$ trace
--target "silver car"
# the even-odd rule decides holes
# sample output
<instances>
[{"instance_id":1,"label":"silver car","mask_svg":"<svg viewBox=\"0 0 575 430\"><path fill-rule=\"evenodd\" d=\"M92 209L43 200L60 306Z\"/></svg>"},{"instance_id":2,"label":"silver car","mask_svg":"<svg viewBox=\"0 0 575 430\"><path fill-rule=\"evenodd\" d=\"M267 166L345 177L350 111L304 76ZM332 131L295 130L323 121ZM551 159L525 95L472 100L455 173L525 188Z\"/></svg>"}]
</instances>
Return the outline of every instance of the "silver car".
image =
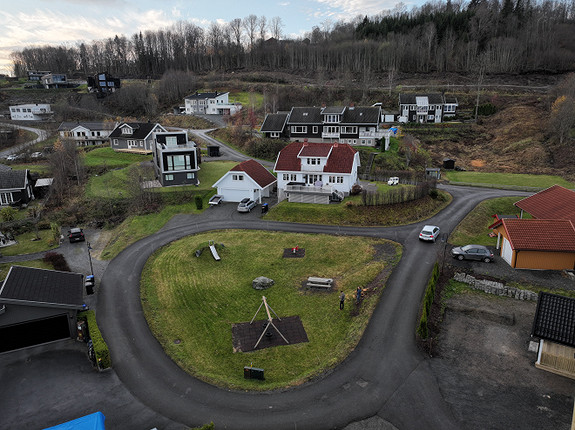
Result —
<instances>
[{"instance_id":1,"label":"silver car","mask_svg":"<svg viewBox=\"0 0 575 430\"><path fill-rule=\"evenodd\" d=\"M440 230L441 229L437 226L429 225L425 225L421 231L419 235L419 240L435 242L439 234Z\"/></svg>"},{"instance_id":2,"label":"silver car","mask_svg":"<svg viewBox=\"0 0 575 430\"><path fill-rule=\"evenodd\" d=\"M237 210L239 212L249 212L256 206L256 202L248 198L244 198L238 205Z\"/></svg>"}]
</instances>

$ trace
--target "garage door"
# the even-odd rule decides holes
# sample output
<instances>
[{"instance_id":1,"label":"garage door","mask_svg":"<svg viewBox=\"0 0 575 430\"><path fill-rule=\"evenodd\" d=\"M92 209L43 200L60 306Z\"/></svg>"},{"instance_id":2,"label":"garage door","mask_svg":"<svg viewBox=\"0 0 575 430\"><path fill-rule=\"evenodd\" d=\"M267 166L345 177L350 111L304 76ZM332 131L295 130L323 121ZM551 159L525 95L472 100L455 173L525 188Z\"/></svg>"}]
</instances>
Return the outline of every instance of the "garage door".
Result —
<instances>
[{"instance_id":1,"label":"garage door","mask_svg":"<svg viewBox=\"0 0 575 430\"><path fill-rule=\"evenodd\" d=\"M218 190L218 193L224 196L224 202L240 202L242 199L247 197L250 198L252 197L250 190L225 189Z\"/></svg>"},{"instance_id":2,"label":"garage door","mask_svg":"<svg viewBox=\"0 0 575 430\"><path fill-rule=\"evenodd\" d=\"M67 314L59 316L38 320L28 322L0 328L0 353L61 339L70 338L70 334Z\"/></svg>"},{"instance_id":3,"label":"garage door","mask_svg":"<svg viewBox=\"0 0 575 430\"><path fill-rule=\"evenodd\" d=\"M507 263L511 265L512 263L512 258L513 252L511 246L509 242L506 238L503 238L502 251L502 257Z\"/></svg>"}]
</instances>

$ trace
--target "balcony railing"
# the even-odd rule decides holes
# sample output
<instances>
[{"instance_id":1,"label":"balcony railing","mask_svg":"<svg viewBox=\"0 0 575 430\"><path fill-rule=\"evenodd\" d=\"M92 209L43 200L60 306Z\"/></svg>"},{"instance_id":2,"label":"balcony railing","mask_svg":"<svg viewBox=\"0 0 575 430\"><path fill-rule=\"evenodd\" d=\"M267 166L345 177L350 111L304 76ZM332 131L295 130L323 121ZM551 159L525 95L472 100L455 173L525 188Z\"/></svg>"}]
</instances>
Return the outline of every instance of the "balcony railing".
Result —
<instances>
[{"instance_id":1,"label":"balcony railing","mask_svg":"<svg viewBox=\"0 0 575 430\"><path fill-rule=\"evenodd\" d=\"M320 187L318 187L311 185L286 185L285 191L288 192L309 193L318 194L332 194L334 190L332 186L328 185Z\"/></svg>"},{"instance_id":2,"label":"balcony railing","mask_svg":"<svg viewBox=\"0 0 575 430\"><path fill-rule=\"evenodd\" d=\"M322 138L340 138L340 134L339 132L333 133L326 132L322 132Z\"/></svg>"}]
</instances>

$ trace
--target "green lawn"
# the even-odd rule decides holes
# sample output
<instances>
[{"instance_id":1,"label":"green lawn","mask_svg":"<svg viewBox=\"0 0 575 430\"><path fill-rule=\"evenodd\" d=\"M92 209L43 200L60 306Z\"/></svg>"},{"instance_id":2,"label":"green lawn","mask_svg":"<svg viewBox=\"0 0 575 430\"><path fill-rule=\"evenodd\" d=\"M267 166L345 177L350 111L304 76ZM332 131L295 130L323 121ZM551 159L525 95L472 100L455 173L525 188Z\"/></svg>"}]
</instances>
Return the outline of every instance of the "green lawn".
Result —
<instances>
[{"instance_id":1,"label":"green lawn","mask_svg":"<svg viewBox=\"0 0 575 430\"><path fill-rule=\"evenodd\" d=\"M16 236L17 244L6 247L0 248L0 253L4 256L10 256L40 252L56 248L59 244L53 240L52 230L39 230L38 233L40 240L32 240L36 238L36 232L29 232Z\"/></svg>"},{"instance_id":2,"label":"green lawn","mask_svg":"<svg viewBox=\"0 0 575 430\"><path fill-rule=\"evenodd\" d=\"M229 95L229 99L230 103L240 102L245 110L252 107L252 100L253 98L254 108L257 109L263 108L263 94L255 92L252 93L248 92L231 92Z\"/></svg>"},{"instance_id":3,"label":"green lawn","mask_svg":"<svg viewBox=\"0 0 575 430\"><path fill-rule=\"evenodd\" d=\"M534 187L544 189L556 184L560 185L567 188L571 188L575 187L573 183L565 180L559 176L547 175L516 174L496 173L450 171L442 171L443 176L451 182L459 182L476 184L495 185L526 187Z\"/></svg>"},{"instance_id":4,"label":"green lawn","mask_svg":"<svg viewBox=\"0 0 575 430\"><path fill-rule=\"evenodd\" d=\"M380 239L254 231L213 231L208 233L186 237L159 250L148 261L140 283L143 306L148 323L169 356L188 372L211 383L232 388L264 390L298 385L341 362L355 347L360 339L383 290L385 279L378 281L357 308L352 294L358 286L365 288L383 269L388 274L399 260L401 252L399 245ZM266 296L269 304L279 317L300 316L310 342L263 349L253 352L233 352L232 324L251 321L262 301L262 295ZM301 288L308 276L335 278L337 288L332 291L307 291ZM226 245L219 252L222 260L217 263L207 251L197 259L192 252L210 240ZM244 380L243 367L251 364L266 371L266 381ZM251 288L252 279L263 275L275 280L275 285L263 292ZM305 258L283 259L283 250L297 245L305 250ZM339 290L345 290L347 297L344 312L338 309ZM265 319L261 310L256 320Z\"/></svg>"},{"instance_id":5,"label":"green lawn","mask_svg":"<svg viewBox=\"0 0 575 430\"><path fill-rule=\"evenodd\" d=\"M0 263L0 279L3 280L7 275L10 268L14 265L44 269L53 270L53 265L46 263L42 260L29 260L31 261L26 261L15 263Z\"/></svg>"},{"instance_id":6,"label":"green lawn","mask_svg":"<svg viewBox=\"0 0 575 430\"><path fill-rule=\"evenodd\" d=\"M272 220L290 222L338 225L360 225L365 226L388 225L402 225L420 221L429 218L449 204L451 200L451 196L440 191L441 198L435 199L428 197L418 200L401 204L380 206L361 206L361 196L354 196L346 198L343 203L326 205L301 203L291 203L285 200L274 207L264 216L264 220ZM382 186L382 190L389 186Z\"/></svg>"},{"instance_id":7,"label":"green lawn","mask_svg":"<svg viewBox=\"0 0 575 430\"><path fill-rule=\"evenodd\" d=\"M51 173L50 167L47 162L40 162L38 163L16 164L10 166L14 170L23 170L28 169L31 173L36 173L43 177L48 177Z\"/></svg>"},{"instance_id":8,"label":"green lawn","mask_svg":"<svg viewBox=\"0 0 575 430\"><path fill-rule=\"evenodd\" d=\"M520 215L520 210L513 204L521 199L520 197L503 197L484 201L477 205L460 223L452 233L449 238L449 243L458 246L469 244L478 244L488 246L496 246L497 237L488 237L491 230L487 228L496 220L491 216L495 214L504 215ZM529 215L524 214L524 218L529 218Z\"/></svg>"},{"instance_id":9,"label":"green lawn","mask_svg":"<svg viewBox=\"0 0 575 430\"><path fill-rule=\"evenodd\" d=\"M129 167L109 171L102 175L90 177L85 188L85 195L89 198L114 198L128 195L127 194L127 187L126 185L128 178Z\"/></svg>"},{"instance_id":10,"label":"green lawn","mask_svg":"<svg viewBox=\"0 0 575 430\"><path fill-rule=\"evenodd\" d=\"M102 166L106 166L110 168L114 168L125 167L135 163L151 160L152 156L151 154L147 155L127 153L123 152L115 152L111 147L102 147L85 152L84 161L85 166L89 167Z\"/></svg>"}]
</instances>

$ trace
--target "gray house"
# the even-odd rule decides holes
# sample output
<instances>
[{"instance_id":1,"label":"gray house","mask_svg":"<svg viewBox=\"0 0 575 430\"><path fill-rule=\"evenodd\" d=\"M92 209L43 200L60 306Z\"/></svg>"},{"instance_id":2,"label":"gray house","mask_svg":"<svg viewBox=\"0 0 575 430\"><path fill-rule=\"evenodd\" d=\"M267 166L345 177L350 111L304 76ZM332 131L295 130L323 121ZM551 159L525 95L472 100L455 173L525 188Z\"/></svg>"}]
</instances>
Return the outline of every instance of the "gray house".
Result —
<instances>
[{"instance_id":1,"label":"gray house","mask_svg":"<svg viewBox=\"0 0 575 430\"><path fill-rule=\"evenodd\" d=\"M199 183L197 175L197 171L199 170L196 143L188 141L186 132L160 132L155 134L155 144L153 148L153 162L156 175L162 186L183 185L196 185Z\"/></svg>"},{"instance_id":2,"label":"gray house","mask_svg":"<svg viewBox=\"0 0 575 430\"><path fill-rule=\"evenodd\" d=\"M168 131L158 123L152 123L126 122L120 124L114 129L110 135L110 143L113 150L120 152L128 152L144 154L153 152L154 141L154 133L164 132Z\"/></svg>"},{"instance_id":3,"label":"gray house","mask_svg":"<svg viewBox=\"0 0 575 430\"><path fill-rule=\"evenodd\" d=\"M32 188L32 181L29 170L0 170L0 206L15 206L25 204L34 199L34 196Z\"/></svg>"},{"instance_id":4,"label":"gray house","mask_svg":"<svg viewBox=\"0 0 575 430\"><path fill-rule=\"evenodd\" d=\"M9 271L0 289L0 352L8 351L61 339L75 338L77 333L77 312L83 309L83 293L84 275L76 273L66 272L18 266L12 266Z\"/></svg>"}]
</instances>

